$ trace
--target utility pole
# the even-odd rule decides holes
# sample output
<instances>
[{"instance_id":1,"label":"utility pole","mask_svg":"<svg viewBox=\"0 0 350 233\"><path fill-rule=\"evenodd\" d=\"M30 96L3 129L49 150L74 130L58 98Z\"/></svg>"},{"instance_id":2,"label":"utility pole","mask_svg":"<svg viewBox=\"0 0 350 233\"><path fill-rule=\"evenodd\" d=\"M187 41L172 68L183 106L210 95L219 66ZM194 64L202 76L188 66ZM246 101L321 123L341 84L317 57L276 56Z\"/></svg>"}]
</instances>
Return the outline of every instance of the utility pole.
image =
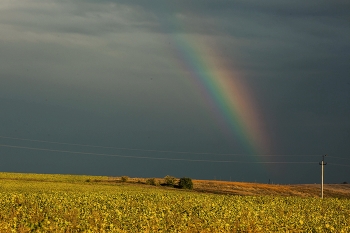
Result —
<instances>
[{"instance_id":1,"label":"utility pole","mask_svg":"<svg viewBox=\"0 0 350 233\"><path fill-rule=\"evenodd\" d=\"M326 165L328 164L324 162L324 157L328 155L324 155L323 154L321 163L319 163L321 166L321 197L323 200L323 192L324 176L324 165Z\"/></svg>"}]
</instances>

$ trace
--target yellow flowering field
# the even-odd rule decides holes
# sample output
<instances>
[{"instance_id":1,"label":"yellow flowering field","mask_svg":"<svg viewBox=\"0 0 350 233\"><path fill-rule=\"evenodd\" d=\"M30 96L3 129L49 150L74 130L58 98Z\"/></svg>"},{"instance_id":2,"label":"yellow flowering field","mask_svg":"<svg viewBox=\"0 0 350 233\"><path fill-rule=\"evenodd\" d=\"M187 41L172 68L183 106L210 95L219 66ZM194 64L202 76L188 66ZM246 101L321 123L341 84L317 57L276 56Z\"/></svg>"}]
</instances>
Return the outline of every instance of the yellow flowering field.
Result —
<instances>
[{"instance_id":1,"label":"yellow flowering field","mask_svg":"<svg viewBox=\"0 0 350 233\"><path fill-rule=\"evenodd\" d=\"M86 177L78 178L71 177L74 182L66 181L67 176L51 175L56 177L51 181L47 179L37 180L29 179L30 175L17 179L0 174L0 232L350 232L350 199L328 199L289 197L263 196L241 196L208 194L143 185L133 185L120 183L86 182Z\"/></svg>"}]
</instances>

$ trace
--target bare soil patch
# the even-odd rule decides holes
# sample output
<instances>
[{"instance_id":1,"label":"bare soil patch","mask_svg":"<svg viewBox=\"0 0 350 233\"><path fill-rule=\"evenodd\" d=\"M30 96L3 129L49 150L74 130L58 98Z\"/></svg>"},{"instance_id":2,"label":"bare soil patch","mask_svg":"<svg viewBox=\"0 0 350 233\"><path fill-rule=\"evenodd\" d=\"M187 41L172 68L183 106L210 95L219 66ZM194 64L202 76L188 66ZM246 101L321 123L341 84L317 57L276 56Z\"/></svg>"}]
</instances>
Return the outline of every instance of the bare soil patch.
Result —
<instances>
[{"instance_id":1,"label":"bare soil patch","mask_svg":"<svg viewBox=\"0 0 350 233\"><path fill-rule=\"evenodd\" d=\"M193 180L194 186L194 190L201 192L216 193L222 194L245 195L251 195L255 196L260 195L268 195L289 196L312 197L319 197L321 190L320 184L301 184L289 185L267 184L258 183L238 182L217 181L201 180ZM350 198L350 184L324 184L324 197Z\"/></svg>"}]
</instances>

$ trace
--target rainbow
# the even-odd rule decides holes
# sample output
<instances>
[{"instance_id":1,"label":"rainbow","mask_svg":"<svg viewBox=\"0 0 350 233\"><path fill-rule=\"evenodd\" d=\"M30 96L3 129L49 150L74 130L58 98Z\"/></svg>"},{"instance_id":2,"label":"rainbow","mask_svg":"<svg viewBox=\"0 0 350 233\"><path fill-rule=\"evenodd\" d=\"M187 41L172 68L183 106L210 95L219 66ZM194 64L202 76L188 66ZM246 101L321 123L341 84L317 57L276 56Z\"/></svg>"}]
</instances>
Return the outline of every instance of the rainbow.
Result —
<instances>
[{"instance_id":1,"label":"rainbow","mask_svg":"<svg viewBox=\"0 0 350 233\"><path fill-rule=\"evenodd\" d=\"M222 130L233 140L238 141L244 147L245 153L253 155L268 153L269 150L268 139L256 100L252 96L251 91L248 86L244 82L242 75L225 66L224 58L220 55L218 50L214 49L199 38L194 38L187 35L173 34L172 36L182 69L185 69L191 73L190 78L194 84L200 91L202 96L210 107L211 111L215 116Z\"/></svg>"}]
</instances>

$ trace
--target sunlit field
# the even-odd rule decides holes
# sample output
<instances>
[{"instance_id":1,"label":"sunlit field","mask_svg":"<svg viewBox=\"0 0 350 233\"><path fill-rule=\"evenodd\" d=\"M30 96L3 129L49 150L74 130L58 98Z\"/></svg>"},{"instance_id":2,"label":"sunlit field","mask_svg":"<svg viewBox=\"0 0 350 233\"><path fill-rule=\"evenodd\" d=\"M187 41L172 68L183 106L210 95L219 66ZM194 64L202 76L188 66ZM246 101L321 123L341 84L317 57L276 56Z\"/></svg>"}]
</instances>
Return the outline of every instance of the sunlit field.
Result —
<instances>
[{"instance_id":1,"label":"sunlit field","mask_svg":"<svg viewBox=\"0 0 350 233\"><path fill-rule=\"evenodd\" d=\"M323 199L313 198L263 196L240 196L211 194L139 184L109 182L107 177L70 176L58 175L47 175L0 173L0 232L350 232L350 200L329 198Z\"/></svg>"}]
</instances>

